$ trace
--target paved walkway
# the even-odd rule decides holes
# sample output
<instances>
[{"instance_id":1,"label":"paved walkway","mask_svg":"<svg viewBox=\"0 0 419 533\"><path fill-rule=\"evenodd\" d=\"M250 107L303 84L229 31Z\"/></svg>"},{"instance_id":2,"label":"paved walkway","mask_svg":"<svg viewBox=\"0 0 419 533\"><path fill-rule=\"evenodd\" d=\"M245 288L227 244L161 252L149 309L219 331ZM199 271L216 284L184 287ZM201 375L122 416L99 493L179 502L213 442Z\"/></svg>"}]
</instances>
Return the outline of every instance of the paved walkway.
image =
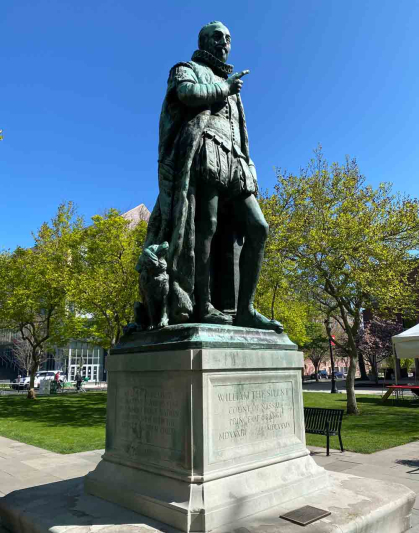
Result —
<instances>
[{"instance_id":1,"label":"paved walkway","mask_svg":"<svg viewBox=\"0 0 419 533\"><path fill-rule=\"evenodd\" d=\"M6 438L0 436L0 497L16 490L32 487L83 476L93 469L100 460L104 450L99 450L66 455L51 452ZM4 528L0 526L0 533L9 533Z\"/></svg>"},{"instance_id":2,"label":"paved walkway","mask_svg":"<svg viewBox=\"0 0 419 533\"><path fill-rule=\"evenodd\" d=\"M83 476L93 469L100 460L103 450L64 455L51 452L2 437L0 437L0 497L16 490L55 482ZM419 441L413 443L368 455L331 450L331 454L328 458L324 448L310 447L314 458L318 464L324 467L328 470L348 473L359 476L394 482L398 482L407 486L418 494L414 508L410 533L419 533ZM7 533L4 529L0 526L0 533Z\"/></svg>"},{"instance_id":3,"label":"paved walkway","mask_svg":"<svg viewBox=\"0 0 419 533\"><path fill-rule=\"evenodd\" d=\"M415 492L417 496L412 515L412 528L408 533L419 533L419 441L371 454L360 454L352 452L341 452L337 450L331 450L328 458L325 449L309 446L313 457L319 465L330 471L343 472L357 476L398 483L405 485Z\"/></svg>"}]
</instances>

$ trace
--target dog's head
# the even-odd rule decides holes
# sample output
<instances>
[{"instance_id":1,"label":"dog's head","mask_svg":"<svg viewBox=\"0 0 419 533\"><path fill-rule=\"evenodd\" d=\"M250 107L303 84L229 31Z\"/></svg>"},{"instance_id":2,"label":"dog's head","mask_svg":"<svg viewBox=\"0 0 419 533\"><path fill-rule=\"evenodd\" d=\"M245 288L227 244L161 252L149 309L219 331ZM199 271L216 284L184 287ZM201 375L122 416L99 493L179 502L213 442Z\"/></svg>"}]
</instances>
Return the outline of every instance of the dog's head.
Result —
<instances>
[{"instance_id":1,"label":"dog's head","mask_svg":"<svg viewBox=\"0 0 419 533\"><path fill-rule=\"evenodd\" d=\"M156 273L166 271L167 267L167 263L165 259L169 248L169 243L166 241L159 245L151 245L144 249L142 255L140 256L137 268L139 271L144 269L148 271Z\"/></svg>"},{"instance_id":2,"label":"dog's head","mask_svg":"<svg viewBox=\"0 0 419 533\"><path fill-rule=\"evenodd\" d=\"M169 248L169 243L166 241L165 240L162 244L158 245L155 251L155 255L160 259L161 258L165 258L167 255Z\"/></svg>"}]
</instances>

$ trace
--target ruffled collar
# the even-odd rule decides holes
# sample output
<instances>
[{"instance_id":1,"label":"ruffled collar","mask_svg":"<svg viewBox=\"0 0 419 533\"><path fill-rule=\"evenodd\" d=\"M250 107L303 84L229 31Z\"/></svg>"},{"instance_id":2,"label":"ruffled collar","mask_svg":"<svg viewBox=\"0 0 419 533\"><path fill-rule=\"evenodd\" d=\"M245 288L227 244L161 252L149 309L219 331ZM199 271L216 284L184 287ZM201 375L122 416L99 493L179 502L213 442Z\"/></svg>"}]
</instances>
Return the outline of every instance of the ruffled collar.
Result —
<instances>
[{"instance_id":1,"label":"ruffled collar","mask_svg":"<svg viewBox=\"0 0 419 533\"><path fill-rule=\"evenodd\" d=\"M215 73L221 77L226 78L233 72L233 65L226 64L221 61L212 54L204 50L196 50L192 56L192 60L194 61L198 60L203 62L210 66Z\"/></svg>"}]
</instances>

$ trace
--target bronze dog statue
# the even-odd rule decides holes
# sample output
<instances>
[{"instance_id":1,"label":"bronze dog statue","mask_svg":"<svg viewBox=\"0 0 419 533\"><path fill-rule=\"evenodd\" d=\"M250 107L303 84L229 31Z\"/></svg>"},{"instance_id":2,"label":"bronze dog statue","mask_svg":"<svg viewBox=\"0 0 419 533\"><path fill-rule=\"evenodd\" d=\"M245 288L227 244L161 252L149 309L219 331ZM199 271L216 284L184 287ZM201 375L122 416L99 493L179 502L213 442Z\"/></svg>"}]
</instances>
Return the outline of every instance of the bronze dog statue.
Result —
<instances>
[{"instance_id":1,"label":"bronze dog statue","mask_svg":"<svg viewBox=\"0 0 419 533\"><path fill-rule=\"evenodd\" d=\"M168 241L158 245L151 245L144 249L140 257L136 266L136 270L140 273L139 287L142 303L138 303L135 308L136 318L136 323L141 327L138 329L156 329L164 327L169 324L167 303L169 290L169 277L167 271L167 265L166 258L169 247Z\"/></svg>"}]
</instances>

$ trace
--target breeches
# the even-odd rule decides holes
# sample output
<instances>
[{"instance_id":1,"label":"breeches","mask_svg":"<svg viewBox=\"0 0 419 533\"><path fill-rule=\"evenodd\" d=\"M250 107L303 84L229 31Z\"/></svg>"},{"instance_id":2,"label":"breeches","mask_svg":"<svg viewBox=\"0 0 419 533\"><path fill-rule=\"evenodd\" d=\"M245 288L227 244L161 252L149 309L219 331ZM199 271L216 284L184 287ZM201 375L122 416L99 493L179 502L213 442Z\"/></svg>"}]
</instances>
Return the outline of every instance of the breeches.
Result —
<instances>
[{"instance_id":1,"label":"breeches","mask_svg":"<svg viewBox=\"0 0 419 533\"><path fill-rule=\"evenodd\" d=\"M205 133L200 146L197 151L193 166L195 179L199 182L201 180L213 186L221 193L229 198L233 198L244 195L254 194L256 191L255 181L249 168L246 158L233 147L229 148L215 136Z\"/></svg>"}]
</instances>

